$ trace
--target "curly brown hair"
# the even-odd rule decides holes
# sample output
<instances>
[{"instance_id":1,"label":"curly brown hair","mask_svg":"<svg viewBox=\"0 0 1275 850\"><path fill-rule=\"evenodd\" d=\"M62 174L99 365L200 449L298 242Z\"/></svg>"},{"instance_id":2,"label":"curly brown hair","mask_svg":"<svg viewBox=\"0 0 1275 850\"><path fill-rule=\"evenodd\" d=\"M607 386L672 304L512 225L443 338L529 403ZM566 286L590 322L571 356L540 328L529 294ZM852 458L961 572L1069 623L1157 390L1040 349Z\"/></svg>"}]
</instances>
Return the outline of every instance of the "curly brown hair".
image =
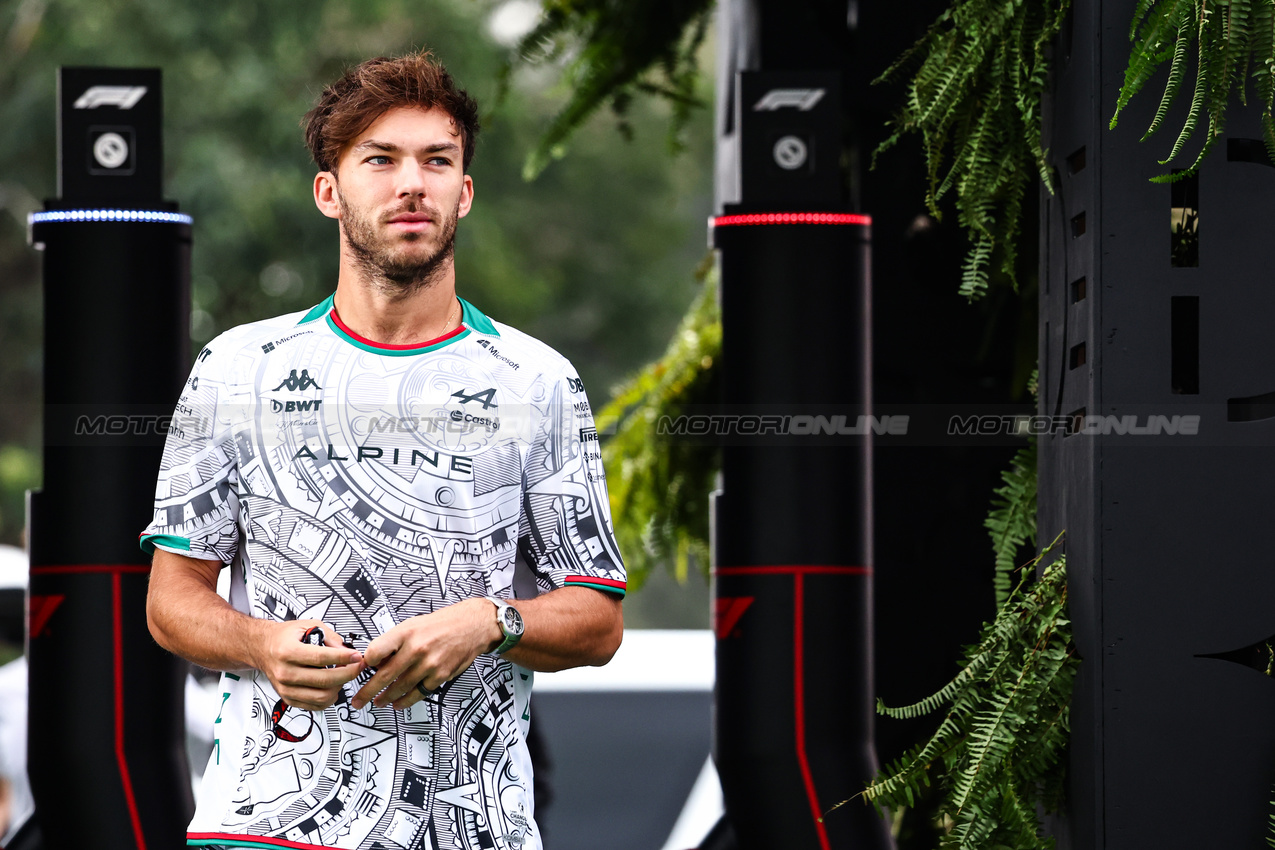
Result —
<instances>
[{"instance_id":1,"label":"curly brown hair","mask_svg":"<svg viewBox=\"0 0 1275 850\"><path fill-rule=\"evenodd\" d=\"M334 171L342 151L383 113L394 107L440 108L451 115L462 137L464 171L468 171L474 152L479 126L477 102L465 91L458 89L450 73L427 51L420 51L396 58L380 57L368 60L347 70L341 78L325 88L314 107L303 118L306 142L315 163L323 171Z\"/></svg>"}]
</instances>

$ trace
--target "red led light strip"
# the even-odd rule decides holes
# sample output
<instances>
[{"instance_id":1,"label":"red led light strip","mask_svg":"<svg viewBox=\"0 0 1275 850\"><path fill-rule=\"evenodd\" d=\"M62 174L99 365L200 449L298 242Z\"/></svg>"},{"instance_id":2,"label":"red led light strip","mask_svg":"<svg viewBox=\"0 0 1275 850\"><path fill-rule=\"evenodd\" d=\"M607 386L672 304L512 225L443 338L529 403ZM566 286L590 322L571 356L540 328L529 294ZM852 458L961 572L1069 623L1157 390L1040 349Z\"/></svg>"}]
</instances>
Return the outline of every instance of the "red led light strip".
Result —
<instances>
[{"instance_id":1,"label":"red led light strip","mask_svg":"<svg viewBox=\"0 0 1275 850\"><path fill-rule=\"evenodd\" d=\"M748 225L820 224L829 225L857 225L866 226L871 225L871 216L861 214L806 212L784 212L782 213L762 213L718 216L711 219L711 223L715 226Z\"/></svg>"}]
</instances>

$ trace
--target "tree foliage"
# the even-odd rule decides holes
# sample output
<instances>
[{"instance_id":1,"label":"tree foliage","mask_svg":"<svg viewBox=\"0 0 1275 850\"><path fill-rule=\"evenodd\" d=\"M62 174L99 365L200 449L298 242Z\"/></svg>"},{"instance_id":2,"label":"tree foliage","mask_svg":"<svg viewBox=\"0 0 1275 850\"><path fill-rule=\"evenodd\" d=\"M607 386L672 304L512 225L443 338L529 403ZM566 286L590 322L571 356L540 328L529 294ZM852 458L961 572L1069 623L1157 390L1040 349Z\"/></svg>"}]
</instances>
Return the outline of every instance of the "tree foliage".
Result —
<instances>
[{"instance_id":1,"label":"tree foliage","mask_svg":"<svg viewBox=\"0 0 1275 850\"><path fill-rule=\"evenodd\" d=\"M715 2L708 0L543 0L544 15L540 23L522 39L516 50L520 61L534 65L563 60L570 97L525 160L524 174L529 180L539 175L551 159L562 154L567 139L598 109L609 101L626 136L633 132L627 117L635 93L653 94L673 106L669 137L670 149L679 150L692 110L703 102L696 94L698 75L698 51L704 40Z\"/></svg>"},{"instance_id":2,"label":"tree foliage","mask_svg":"<svg viewBox=\"0 0 1275 850\"><path fill-rule=\"evenodd\" d=\"M1155 116L1141 140L1146 140L1162 127L1172 102L1179 96L1192 58L1196 64L1190 109L1167 158L1160 161L1163 166L1177 157L1206 116L1205 142L1189 168L1153 178L1157 182L1170 182L1193 174L1225 131L1227 105L1233 90L1243 105L1247 105L1249 79L1254 80L1267 154L1275 161L1275 37L1275 0L1138 0L1128 36L1133 44L1129 63L1110 127L1115 128L1121 111L1145 85L1164 62L1170 62L1170 70Z\"/></svg>"},{"instance_id":3,"label":"tree foliage","mask_svg":"<svg viewBox=\"0 0 1275 850\"><path fill-rule=\"evenodd\" d=\"M704 568L708 566L709 500L720 464L719 452L713 448L677 440L659 432L659 421L677 416L685 407L710 401L714 363L720 358L722 333L715 272L705 267L702 271L703 289L678 327L664 355L621 386L597 418L600 433L610 435L604 446L612 513L619 545L625 553L630 582L638 584L660 563L670 564L679 580L685 580L692 557Z\"/></svg>"},{"instance_id":4,"label":"tree foliage","mask_svg":"<svg viewBox=\"0 0 1275 850\"><path fill-rule=\"evenodd\" d=\"M1053 179L1041 141L1040 104L1048 72L1047 49L1063 23L1071 0L1028 2L1024 0L955 0L922 37L878 78L877 83L914 68L903 107L891 123L893 132L874 154L874 159L897 143L904 134L918 132L923 138L929 181L926 202L935 218L942 218L941 199L953 191L959 223L968 232L972 245L964 267L959 291L972 299L985 294L995 256L1011 281L1016 281L1016 250L1024 195L1037 175L1052 192Z\"/></svg>"}]
</instances>

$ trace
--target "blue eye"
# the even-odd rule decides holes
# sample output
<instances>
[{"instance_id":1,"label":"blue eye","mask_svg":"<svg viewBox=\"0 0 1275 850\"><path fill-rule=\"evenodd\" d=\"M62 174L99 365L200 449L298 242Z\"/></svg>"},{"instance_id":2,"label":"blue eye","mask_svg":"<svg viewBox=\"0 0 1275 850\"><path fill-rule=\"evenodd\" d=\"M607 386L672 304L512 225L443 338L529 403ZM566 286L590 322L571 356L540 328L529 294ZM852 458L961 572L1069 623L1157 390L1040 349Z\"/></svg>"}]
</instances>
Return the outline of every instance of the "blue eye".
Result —
<instances>
[{"instance_id":1,"label":"blue eye","mask_svg":"<svg viewBox=\"0 0 1275 850\"><path fill-rule=\"evenodd\" d=\"M382 165L389 164L390 160L388 156L378 155L369 158L366 162L375 165Z\"/></svg>"}]
</instances>

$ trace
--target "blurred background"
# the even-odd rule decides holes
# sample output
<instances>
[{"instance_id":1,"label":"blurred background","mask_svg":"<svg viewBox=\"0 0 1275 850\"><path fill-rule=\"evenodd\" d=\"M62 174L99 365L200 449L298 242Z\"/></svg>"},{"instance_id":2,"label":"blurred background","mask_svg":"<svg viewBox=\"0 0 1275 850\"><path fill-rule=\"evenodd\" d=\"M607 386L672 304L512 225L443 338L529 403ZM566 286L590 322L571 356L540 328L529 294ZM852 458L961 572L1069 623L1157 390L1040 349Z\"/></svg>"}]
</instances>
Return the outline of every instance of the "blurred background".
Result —
<instances>
[{"instance_id":1,"label":"blurred background","mask_svg":"<svg viewBox=\"0 0 1275 850\"><path fill-rule=\"evenodd\" d=\"M510 64L513 45L541 19L541 4L532 0L343 0L274 4L235 0L214 4L174 4L148 0L0 0L0 546L23 546L26 490L40 488L42 295L39 254L27 245L27 216L56 194L56 68L107 65L163 68L165 193L193 217L191 352L234 325L313 306L335 289L338 227L315 210L310 193L315 168L304 145L300 121L323 86L362 59L429 47L480 104L483 125L473 166L476 206L457 231L457 290L489 315L542 339L574 361L596 408L606 403L613 387L658 356L701 287L694 273L706 254L705 223L712 206L712 111L702 110L671 140L668 103L648 97L632 104L621 122L604 110L579 129L533 182L523 179L524 162L570 95L562 70L571 57L535 67ZM545 681L538 704L553 787L543 794L545 829L559 847L587 846L591 823L571 813L631 812L646 829L630 836L641 848L662 846L708 756L710 665L708 579L696 568L679 580L661 568L626 603L626 627L664 632L629 641L611 686ZM2 549L8 567L0 598L0 651L0 838L9 839L31 810L24 779L26 678L21 652L25 558L16 549ZM636 723L667 715L663 737L633 736L607 754L565 751L554 742L571 739L571 718L592 715L592 703L608 719ZM186 688L191 772L201 774L211 746L214 679L197 675ZM618 780L609 810L588 793L600 770ZM689 645L697 661L695 681L667 680L664 670L686 665ZM701 52L703 101L713 100L710 43ZM689 828L704 833L721 807L710 795L705 814ZM120 329L145 344L146 328Z\"/></svg>"},{"instance_id":2,"label":"blurred background","mask_svg":"<svg viewBox=\"0 0 1275 850\"><path fill-rule=\"evenodd\" d=\"M317 213L310 196L314 168L304 146L299 122L322 87L348 66L371 56L430 47L482 106L483 125L474 162L475 207L457 230L458 291L489 315L540 338L573 360L598 411L620 383L664 352L680 319L705 288L695 275L706 257L706 220L712 211L713 111L693 108L684 124L664 97L626 97L622 118L603 108L570 136L535 180L524 180L524 165L572 94L572 48L540 64L511 63L514 45L541 20L539 0L312 0L308 3L174 4L155 0L0 0L0 544L23 545L24 491L40 487L42 294L39 254L27 245L27 215L56 194L55 72L60 65L150 66L164 69L165 193L194 218L191 351L235 324L311 307L333 291L337 268L337 224ZM581 755L559 746L554 808L544 822L556 848L573 847L566 807L598 803L600 775L611 792L586 825L625 815L664 819L631 846L656 848L705 830L684 802L695 796L708 751L711 669L708 584L698 563L680 580L657 564L625 600L626 627L651 631L651 643L625 638L635 666L617 656L624 685L537 680L541 727L549 737L582 715L612 718L626 739ZM959 228L933 220L924 207L925 172L919 142L906 138L875 172L862 169L862 203L874 219L875 381L881 404L1022 401L1035 356L1035 279L1016 292L1003 285L974 305L956 292L966 243ZM992 557L982 520L1013 447L908 447L877 450L876 614L878 690L893 704L923 698L952 677L959 649L992 611ZM924 0L902 15L891 3L860 4L865 38L858 44L856 160L865 163L902 99L901 86L867 84L922 33L947 0ZM915 742L919 721L878 723L877 748L887 762ZM713 26L698 55L694 97L713 104ZM21 621L20 568L0 598L12 598ZM636 764L642 757L676 767L646 774ZM1034 239L1026 239L1024 268L1034 269ZM200 770L204 742L192 742L192 766ZM720 790L700 810L720 811ZM658 728L664 739L641 739L640 730ZM11 639L0 663L22 652ZM675 675L682 668L701 671L693 681ZM1031 205L1022 232L1035 232ZM145 327L126 330L144 344Z\"/></svg>"},{"instance_id":3,"label":"blurred background","mask_svg":"<svg viewBox=\"0 0 1275 850\"><path fill-rule=\"evenodd\" d=\"M39 255L26 244L26 216L56 194L55 70L61 65L128 65L164 69L165 192L195 218L191 331L192 352L230 326L312 306L334 290L337 270L337 224L319 215L310 197L314 172L298 124L322 87L348 66L371 56L430 47L481 105L484 122L473 167L477 202L456 235L458 291L489 315L540 338L574 361L597 408L610 397L612 387L661 352L699 288L693 272L706 253L705 224L713 199L711 110L697 110L676 140L669 139L669 105L644 97L627 109L622 126L604 110L571 137L568 160L551 162L534 182L522 178L524 160L569 96L559 63L506 70L513 46L541 17L536 0L321 0L304 4L268 4L239 0L210 4L174 4L150 0L0 0L0 542L21 546L25 490L40 486L40 389L42 308ZM707 628L708 583L696 570L681 584L661 569L625 605L630 627ZM711 43L702 50L701 100L712 103Z\"/></svg>"}]
</instances>

